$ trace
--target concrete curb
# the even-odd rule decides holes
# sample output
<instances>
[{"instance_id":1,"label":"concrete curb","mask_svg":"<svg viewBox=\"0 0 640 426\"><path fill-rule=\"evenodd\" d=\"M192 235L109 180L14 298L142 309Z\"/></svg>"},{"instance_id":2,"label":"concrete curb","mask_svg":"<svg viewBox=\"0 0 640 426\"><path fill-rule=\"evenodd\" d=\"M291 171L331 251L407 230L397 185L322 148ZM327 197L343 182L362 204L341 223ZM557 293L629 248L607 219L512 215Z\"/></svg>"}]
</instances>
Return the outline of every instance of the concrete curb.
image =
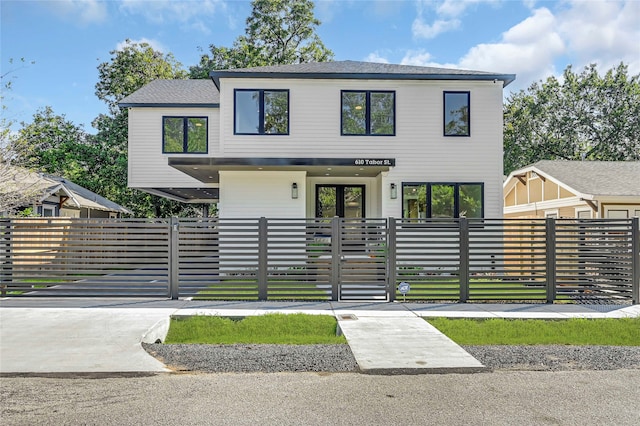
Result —
<instances>
[{"instance_id":1,"label":"concrete curb","mask_svg":"<svg viewBox=\"0 0 640 426\"><path fill-rule=\"evenodd\" d=\"M171 316L158 321L143 334L141 338L141 343L163 343L167 336L170 324Z\"/></svg>"}]
</instances>

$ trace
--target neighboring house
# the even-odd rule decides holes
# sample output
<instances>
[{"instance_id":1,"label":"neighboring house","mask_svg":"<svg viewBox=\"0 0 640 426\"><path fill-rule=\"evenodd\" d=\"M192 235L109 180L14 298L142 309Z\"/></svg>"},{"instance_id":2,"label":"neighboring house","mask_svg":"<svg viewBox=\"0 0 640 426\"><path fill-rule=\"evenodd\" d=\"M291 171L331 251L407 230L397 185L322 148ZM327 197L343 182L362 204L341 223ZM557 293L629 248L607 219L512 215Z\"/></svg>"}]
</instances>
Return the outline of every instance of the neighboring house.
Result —
<instances>
[{"instance_id":1,"label":"neighboring house","mask_svg":"<svg viewBox=\"0 0 640 426\"><path fill-rule=\"evenodd\" d=\"M450 69L345 61L212 71L210 80L155 80L119 102L121 107L129 108L129 186L176 200L197 203L217 203L220 217L269 217L273 218L336 217L502 217L502 122L503 88L515 79L515 75Z\"/></svg>"},{"instance_id":2,"label":"neighboring house","mask_svg":"<svg viewBox=\"0 0 640 426\"><path fill-rule=\"evenodd\" d=\"M40 216L47 217L105 218L117 218L125 214L133 214L130 210L68 180L53 175L31 172L14 166L7 174L5 181L0 187L0 196L10 196L10 192L22 192L13 196L14 200L23 199L19 206L23 209L31 207L34 213Z\"/></svg>"},{"instance_id":3,"label":"neighboring house","mask_svg":"<svg viewBox=\"0 0 640 426\"><path fill-rule=\"evenodd\" d=\"M628 218L640 215L640 161L558 161L544 160L512 172L504 182L504 218L542 218L546 217L565 218Z\"/></svg>"}]
</instances>

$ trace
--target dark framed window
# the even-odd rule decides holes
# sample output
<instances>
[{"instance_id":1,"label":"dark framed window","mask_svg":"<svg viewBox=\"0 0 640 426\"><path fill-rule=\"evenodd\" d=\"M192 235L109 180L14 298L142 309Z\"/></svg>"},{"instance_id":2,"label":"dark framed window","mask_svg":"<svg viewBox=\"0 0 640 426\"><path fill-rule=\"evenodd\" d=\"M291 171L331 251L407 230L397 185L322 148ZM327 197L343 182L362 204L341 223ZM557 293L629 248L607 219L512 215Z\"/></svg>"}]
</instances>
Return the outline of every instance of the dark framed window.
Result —
<instances>
[{"instance_id":1,"label":"dark framed window","mask_svg":"<svg viewBox=\"0 0 640 426\"><path fill-rule=\"evenodd\" d=\"M185 117L163 116L163 153L201 153L206 154L208 150L208 117Z\"/></svg>"},{"instance_id":2,"label":"dark framed window","mask_svg":"<svg viewBox=\"0 0 640 426\"><path fill-rule=\"evenodd\" d=\"M395 91L361 91L343 90L341 93L341 135L395 136Z\"/></svg>"},{"instance_id":3,"label":"dark framed window","mask_svg":"<svg viewBox=\"0 0 640 426\"><path fill-rule=\"evenodd\" d=\"M289 135L289 90L238 89L235 89L234 94L235 101L234 118L234 134L241 135Z\"/></svg>"},{"instance_id":4,"label":"dark framed window","mask_svg":"<svg viewBox=\"0 0 640 426\"><path fill-rule=\"evenodd\" d=\"M453 92L445 91L443 100L444 108L444 136L470 136L470 92Z\"/></svg>"},{"instance_id":5,"label":"dark framed window","mask_svg":"<svg viewBox=\"0 0 640 426\"><path fill-rule=\"evenodd\" d=\"M459 217L476 218L484 218L484 183L423 183L402 183L403 218L455 218Z\"/></svg>"},{"instance_id":6,"label":"dark framed window","mask_svg":"<svg viewBox=\"0 0 640 426\"><path fill-rule=\"evenodd\" d=\"M348 218L365 218L365 185L348 185L318 184L316 187L316 217L325 218L332 218L336 216Z\"/></svg>"}]
</instances>

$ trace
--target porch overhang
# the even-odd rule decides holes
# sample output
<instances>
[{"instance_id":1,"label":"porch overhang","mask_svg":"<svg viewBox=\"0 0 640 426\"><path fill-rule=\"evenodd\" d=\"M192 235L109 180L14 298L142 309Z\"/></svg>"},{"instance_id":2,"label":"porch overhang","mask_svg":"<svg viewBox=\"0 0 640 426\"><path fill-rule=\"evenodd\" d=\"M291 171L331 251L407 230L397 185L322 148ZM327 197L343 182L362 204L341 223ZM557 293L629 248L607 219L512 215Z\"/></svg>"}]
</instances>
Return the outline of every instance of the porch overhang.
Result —
<instances>
[{"instance_id":1,"label":"porch overhang","mask_svg":"<svg viewBox=\"0 0 640 426\"><path fill-rule=\"evenodd\" d=\"M308 176L355 177L374 177L383 172L389 171L391 167L395 167L395 158L370 158L366 157L358 158L254 158L250 157L234 158L213 158L173 157L168 159L168 165L204 183L219 183L219 171L306 171Z\"/></svg>"}]
</instances>

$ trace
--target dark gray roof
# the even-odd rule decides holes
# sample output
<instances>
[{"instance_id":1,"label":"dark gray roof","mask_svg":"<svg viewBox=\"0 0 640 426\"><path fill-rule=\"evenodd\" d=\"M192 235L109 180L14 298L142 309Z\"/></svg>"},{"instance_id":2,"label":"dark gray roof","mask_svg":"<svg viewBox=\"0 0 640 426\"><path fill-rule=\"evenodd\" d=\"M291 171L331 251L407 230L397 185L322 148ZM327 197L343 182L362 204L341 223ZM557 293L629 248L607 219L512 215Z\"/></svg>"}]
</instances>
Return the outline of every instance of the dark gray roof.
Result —
<instances>
[{"instance_id":1,"label":"dark gray roof","mask_svg":"<svg viewBox=\"0 0 640 426\"><path fill-rule=\"evenodd\" d=\"M215 107L219 106L219 91L210 79L194 79L190 80L154 80L123 99L119 103L120 107L145 106L176 106L180 107L191 106L204 106Z\"/></svg>"},{"instance_id":2,"label":"dark gray roof","mask_svg":"<svg viewBox=\"0 0 640 426\"><path fill-rule=\"evenodd\" d=\"M209 74L219 88L219 79L227 77L244 78L258 77L267 78L306 78L329 79L391 79L436 80L496 80L503 81L505 87L516 78L514 74L502 74L489 72L406 65L351 61L334 61L271 66L213 71Z\"/></svg>"},{"instance_id":3,"label":"dark gray roof","mask_svg":"<svg viewBox=\"0 0 640 426\"><path fill-rule=\"evenodd\" d=\"M70 194L78 204L78 207L82 207L99 210L118 212L128 214L132 214L132 212L126 208L89 190L68 180L55 175L43 174L43 178L56 182L62 185Z\"/></svg>"},{"instance_id":4,"label":"dark gray roof","mask_svg":"<svg viewBox=\"0 0 640 426\"><path fill-rule=\"evenodd\" d=\"M572 161L544 160L533 164L532 166L547 175L583 194L603 196L640 196L640 161Z\"/></svg>"}]
</instances>

